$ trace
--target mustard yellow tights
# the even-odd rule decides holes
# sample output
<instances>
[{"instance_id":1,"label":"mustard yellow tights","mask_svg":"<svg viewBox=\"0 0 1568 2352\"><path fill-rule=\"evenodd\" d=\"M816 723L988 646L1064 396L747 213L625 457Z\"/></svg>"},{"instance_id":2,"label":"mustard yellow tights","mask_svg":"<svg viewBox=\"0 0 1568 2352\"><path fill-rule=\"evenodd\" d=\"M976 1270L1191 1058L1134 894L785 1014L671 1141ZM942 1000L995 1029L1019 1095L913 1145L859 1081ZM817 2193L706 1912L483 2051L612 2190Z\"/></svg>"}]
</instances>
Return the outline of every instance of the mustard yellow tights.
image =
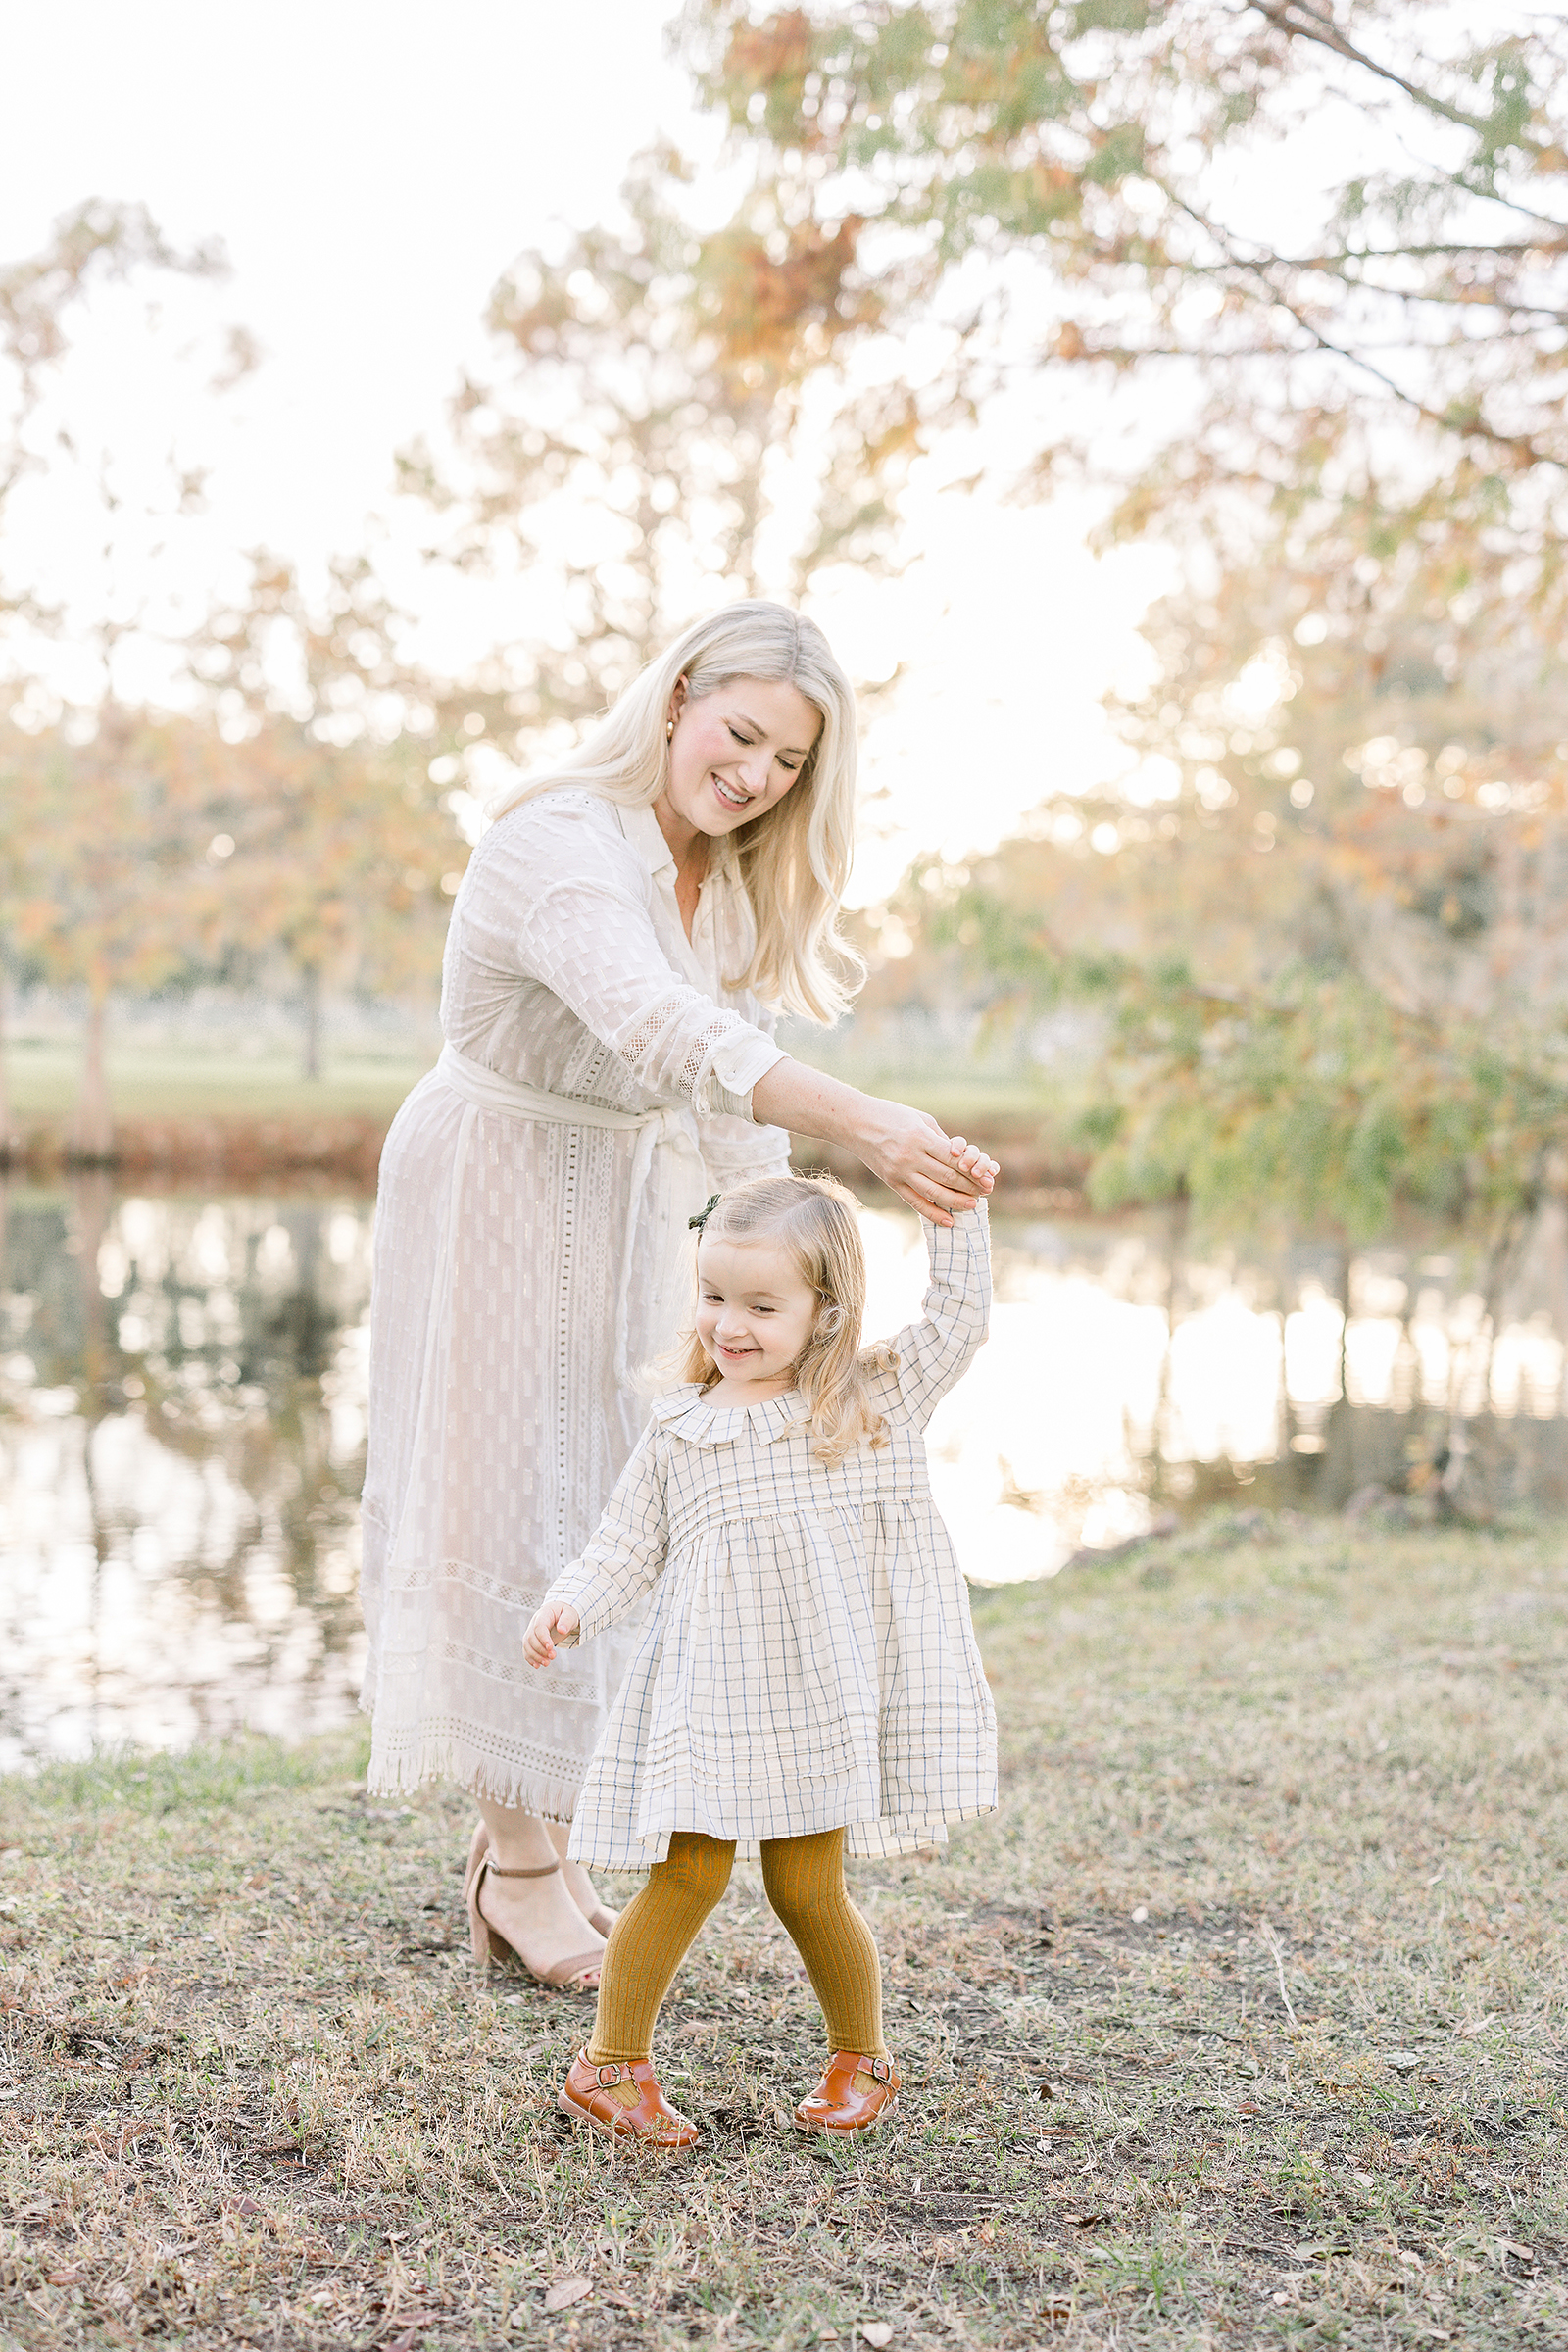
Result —
<instances>
[{"instance_id":1,"label":"mustard yellow tights","mask_svg":"<svg viewBox=\"0 0 1568 2352\"><path fill-rule=\"evenodd\" d=\"M596 2065L649 2059L657 2016L683 1958L728 1883L736 1845L692 1832L673 1832L666 1860L651 1868L647 1883L615 1920L603 1960L595 2029L587 2053ZM761 1841L762 1882L770 1904L796 1944L823 2012L829 2049L883 2056L880 1961L872 1933L846 1893L843 1875L844 1831Z\"/></svg>"}]
</instances>

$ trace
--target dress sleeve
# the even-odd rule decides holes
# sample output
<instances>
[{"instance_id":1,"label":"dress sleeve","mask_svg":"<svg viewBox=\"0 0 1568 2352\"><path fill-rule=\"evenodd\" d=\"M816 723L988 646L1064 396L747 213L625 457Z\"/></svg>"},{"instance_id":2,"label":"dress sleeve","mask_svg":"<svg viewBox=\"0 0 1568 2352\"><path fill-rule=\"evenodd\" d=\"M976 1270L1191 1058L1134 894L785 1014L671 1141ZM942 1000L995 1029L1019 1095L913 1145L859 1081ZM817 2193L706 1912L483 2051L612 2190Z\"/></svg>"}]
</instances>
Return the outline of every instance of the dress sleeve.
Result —
<instances>
[{"instance_id":1,"label":"dress sleeve","mask_svg":"<svg viewBox=\"0 0 1568 2352\"><path fill-rule=\"evenodd\" d=\"M498 824L482 845L461 908L474 953L549 989L621 1060L633 1081L661 1101L688 1103L700 1119L719 1115L751 1120L751 1088L785 1055L769 1036L681 978L661 949L651 916L649 873L602 802L587 793L564 792L527 803Z\"/></svg>"},{"instance_id":2,"label":"dress sleeve","mask_svg":"<svg viewBox=\"0 0 1568 2352\"><path fill-rule=\"evenodd\" d=\"M896 1410L923 1427L943 1395L955 1385L988 1336L991 1284L988 1209L983 1198L970 1209L956 1215L951 1227L925 1224L930 1271L922 1319L900 1332L888 1345L898 1355Z\"/></svg>"},{"instance_id":3,"label":"dress sleeve","mask_svg":"<svg viewBox=\"0 0 1568 2352\"><path fill-rule=\"evenodd\" d=\"M711 1188L720 1194L755 1178L790 1173L790 1136L784 1128L755 1124L751 1119L723 1112L699 1119L699 1144ZM777 1018L772 1009L754 1004L750 1014L754 1026L772 1043Z\"/></svg>"},{"instance_id":4,"label":"dress sleeve","mask_svg":"<svg viewBox=\"0 0 1568 2352\"><path fill-rule=\"evenodd\" d=\"M584 1642L628 1615L662 1577L667 1555L667 1517L664 1456L657 1426L651 1424L615 1486L596 1531L584 1552L558 1576L546 1596L546 1604L568 1604L578 1612L580 1624L575 1640Z\"/></svg>"}]
</instances>

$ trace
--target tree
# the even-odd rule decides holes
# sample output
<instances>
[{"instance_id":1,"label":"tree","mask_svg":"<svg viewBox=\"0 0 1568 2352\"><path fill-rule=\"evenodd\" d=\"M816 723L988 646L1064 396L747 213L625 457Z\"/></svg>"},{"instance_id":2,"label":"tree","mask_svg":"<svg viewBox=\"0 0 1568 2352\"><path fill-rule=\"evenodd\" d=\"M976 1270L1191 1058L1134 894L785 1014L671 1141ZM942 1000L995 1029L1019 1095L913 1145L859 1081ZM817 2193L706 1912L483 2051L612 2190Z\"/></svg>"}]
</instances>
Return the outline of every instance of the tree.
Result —
<instances>
[{"instance_id":1,"label":"tree","mask_svg":"<svg viewBox=\"0 0 1568 2352\"><path fill-rule=\"evenodd\" d=\"M29 581L16 575L6 539L7 515L25 485L95 459L74 442L65 419L51 405L95 294L107 286L220 276L224 266L215 247L179 251L168 242L143 207L93 201L63 217L39 253L0 267L0 625L13 637L54 627L59 619ZM7 935L18 908L30 895L34 907L48 901L33 889L33 832L42 812L24 791L0 808L0 1156L11 1139L4 1076L4 1002ZM40 770L20 742L7 742L0 751L12 777L63 773L46 756ZM9 695L34 703L33 719L55 700L17 670L13 660ZM200 487L172 462L167 489L175 506L190 506ZM101 1099L82 1105L82 1132L102 1144L106 1133L107 1104ZM121 503L97 452L99 497L107 515ZM101 1075L101 1001L88 1043L88 1069ZM230 335L230 357L241 370L251 359L245 338ZM102 633L107 650L120 624L105 620ZM109 713L110 735L120 732L125 713ZM0 694L5 694L5 664L0 662Z\"/></svg>"},{"instance_id":2,"label":"tree","mask_svg":"<svg viewBox=\"0 0 1568 2352\"><path fill-rule=\"evenodd\" d=\"M448 908L467 854L426 774L428 746L405 733L384 746L365 736L339 748L292 720L274 715L225 754L235 784L234 830L224 843L220 923L224 941L260 954L278 949L301 987L305 1014L304 1076L319 1078L321 1002L324 985L359 984L396 994L416 981L430 982L439 970Z\"/></svg>"},{"instance_id":3,"label":"tree","mask_svg":"<svg viewBox=\"0 0 1568 2352\"><path fill-rule=\"evenodd\" d=\"M12 919L17 944L59 985L83 987L87 1001L83 1079L72 1141L77 1155L90 1161L106 1159L112 1148L113 1122L104 1060L106 1015L113 990L156 987L172 977L220 927L216 881L206 857L223 803L215 737L187 721L163 720L112 704L100 710L91 738L75 742L60 728L35 737L13 727L0 736L0 797L27 814L14 877Z\"/></svg>"},{"instance_id":4,"label":"tree","mask_svg":"<svg viewBox=\"0 0 1568 2352\"><path fill-rule=\"evenodd\" d=\"M869 447L882 476L897 468L909 415L902 392L852 392L825 368L838 337L874 306L845 281L852 237L802 235L784 257L760 256L745 239L699 238L681 217L679 161L648 156L624 187L619 222L576 234L558 256L525 253L498 284L488 310L492 365L461 385L439 445L417 444L400 460L401 487L428 511L432 562L508 585L528 621L457 682L429 688L459 754L480 734L510 756L599 711L667 637L697 612L733 594L800 593L826 563L867 558L886 532L888 505L861 462Z\"/></svg>"},{"instance_id":5,"label":"tree","mask_svg":"<svg viewBox=\"0 0 1568 2352\"><path fill-rule=\"evenodd\" d=\"M1199 532L1232 562L1264 531L1339 517L1374 561L1401 549L1433 592L1536 608L1544 633L1563 618L1567 444L1561 352L1568 302L1568 32L1559 17L1522 9L1508 30L1409 0L1255 0L1234 9L1184 0L858 0L854 8L756 9L746 0L688 0L681 38L699 84L756 175L724 241L730 255L780 264L837 237L842 284L835 348L915 327L947 342L924 411L1032 378L1095 386L1088 442L1056 427L1042 439L1034 480L1044 486L1091 458L1103 475L1114 417L1103 397L1127 385L1133 449L1114 527ZM1349 148L1355 169L1336 184L1313 185L1316 158Z\"/></svg>"},{"instance_id":6,"label":"tree","mask_svg":"<svg viewBox=\"0 0 1568 2352\"><path fill-rule=\"evenodd\" d=\"M1568 689L1548 647L1521 632L1510 646L1385 578L1359 575L1343 546L1320 545L1318 566L1293 569L1282 555L1201 598L1169 599L1147 623L1158 674L1120 723L1149 759L1124 795L1042 810L1031 839L907 899L996 1005L1035 1009L1069 999L1100 1004L1109 1058L1088 1076L1082 1107L1101 1200L1187 1196L1213 1222L1274 1215L1365 1241L1403 1206L1506 1232L1535 1202L1568 1133L1568 938L1559 916L1568 883Z\"/></svg>"},{"instance_id":7,"label":"tree","mask_svg":"<svg viewBox=\"0 0 1568 2352\"><path fill-rule=\"evenodd\" d=\"M207 246L181 252L167 241L143 206L91 201L57 221L51 239L37 255L0 267L0 522L5 504L24 479L78 456L60 420L48 415L49 397L71 353L73 335L93 293L104 284L132 281L153 272L214 278L225 268L217 247ZM241 337L233 344L233 357L248 366L249 353ZM15 610L21 593L13 588L11 606Z\"/></svg>"},{"instance_id":8,"label":"tree","mask_svg":"<svg viewBox=\"0 0 1568 2352\"><path fill-rule=\"evenodd\" d=\"M400 454L398 489L422 538L428 585L479 584L482 612L473 655L440 670L428 658L427 638L367 556L335 564L322 590L309 593L285 560L255 550L245 596L212 612L189 646L190 674L226 735L298 768L301 842L318 839L304 807L319 789L325 825L337 791L310 745L337 746L356 792L398 770L385 807L407 812L421 767L446 810L466 815L505 777L597 713L661 644L702 609L736 594L800 593L828 563L874 556L890 524L889 502L864 469L867 446L884 486L895 478L907 441L905 394L837 383L823 362L861 303L842 286L846 240L807 241L786 267L757 266L749 248L699 238L681 217L678 158L646 156L625 186L617 222L574 234L557 254L524 253L497 285L488 308L490 366L463 378L442 430ZM271 877L259 899L270 924L298 893L313 958L352 953L330 928L361 902L312 874L315 850L290 880L280 833L273 850L249 860Z\"/></svg>"}]
</instances>

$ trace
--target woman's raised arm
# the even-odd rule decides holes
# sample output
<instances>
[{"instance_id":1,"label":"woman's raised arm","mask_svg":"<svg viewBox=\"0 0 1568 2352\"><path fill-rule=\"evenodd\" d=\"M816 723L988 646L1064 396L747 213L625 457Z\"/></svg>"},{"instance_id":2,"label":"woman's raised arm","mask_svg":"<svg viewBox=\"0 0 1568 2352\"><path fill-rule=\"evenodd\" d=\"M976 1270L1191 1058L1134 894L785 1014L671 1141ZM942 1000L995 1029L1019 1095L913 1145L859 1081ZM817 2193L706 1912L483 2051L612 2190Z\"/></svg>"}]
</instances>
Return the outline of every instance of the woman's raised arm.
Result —
<instances>
[{"instance_id":1,"label":"woman's raised arm","mask_svg":"<svg viewBox=\"0 0 1568 2352\"><path fill-rule=\"evenodd\" d=\"M971 1176L955 1156L964 1139L950 1139L933 1116L908 1106L870 1096L788 1057L758 1077L751 1092L753 1117L822 1141L843 1144L906 1202L935 1223L948 1224L977 1197L991 1192L993 1163L979 1156Z\"/></svg>"}]
</instances>

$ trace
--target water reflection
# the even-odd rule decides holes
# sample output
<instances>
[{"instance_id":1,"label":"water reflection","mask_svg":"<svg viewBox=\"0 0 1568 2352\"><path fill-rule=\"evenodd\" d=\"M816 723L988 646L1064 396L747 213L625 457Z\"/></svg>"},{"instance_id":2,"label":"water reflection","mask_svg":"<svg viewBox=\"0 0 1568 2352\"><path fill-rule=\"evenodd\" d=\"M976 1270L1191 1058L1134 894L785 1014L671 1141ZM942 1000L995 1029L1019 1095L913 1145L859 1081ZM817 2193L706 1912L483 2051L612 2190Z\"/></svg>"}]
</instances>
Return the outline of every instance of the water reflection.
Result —
<instances>
[{"instance_id":1,"label":"water reflection","mask_svg":"<svg viewBox=\"0 0 1568 2352\"><path fill-rule=\"evenodd\" d=\"M0 1763L112 1741L176 1745L247 1725L296 1735L341 1718L352 1706L360 1667L356 1519L364 1460L370 1206L366 1200L113 1198L106 1178L85 1178L67 1193L8 1188L0 1314Z\"/></svg>"},{"instance_id":2,"label":"water reflection","mask_svg":"<svg viewBox=\"0 0 1568 2352\"><path fill-rule=\"evenodd\" d=\"M295 1737L351 1713L360 1674L356 1507L363 1473L371 1202L360 1197L121 1197L98 1177L63 1190L0 1189L4 1243L0 1309L0 1765L115 1741L176 1745L249 1725ZM1152 1512L1227 1499L1332 1512L1372 1484L1409 1497L1415 1511L1490 1513L1524 1502L1568 1510L1568 1420L1563 1419L1568 1250L1560 1209L1549 1211L1501 1284L1460 1250L1374 1253L1348 1267L1313 1249L1187 1262L1158 1223L1014 1226L998 1219L998 1299L992 1344L932 1421L933 1479L970 1575L989 1581L1051 1574L1078 1544L1105 1545L1148 1525ZM912 1219L867 1210L872 1330L890 1331L917 1308L925 1256Z\"/></svg>"},{"instance_id":3,"label":"water reflection","mask_svg":"<svg viewBox=\"0 0 1568 2352\"><path fill-rule=\"evenodd\" d=\"M1155 1222L999 1228L992 1344L932 1420L933 1481L970 1575L1000 1580L1052 1573L1078 1544L1102 1547L1145 1529L1158 1510L1192 1511L1222 1501L1329 1514L1381 1487L1412 1517L1490 1517L1518 1506L1568 1512L1568 1419L1564 1419L1564 1335L1568 1330L1568 1233L1561 1204L1552 1204L1500 1277L1479 1252L1378 1251L1349 1263L1313 1247L1189 1263ZM895 1219L868 1218L878 1323L908 1307L919 1254Z\"/></svg>"}]
</instances>

